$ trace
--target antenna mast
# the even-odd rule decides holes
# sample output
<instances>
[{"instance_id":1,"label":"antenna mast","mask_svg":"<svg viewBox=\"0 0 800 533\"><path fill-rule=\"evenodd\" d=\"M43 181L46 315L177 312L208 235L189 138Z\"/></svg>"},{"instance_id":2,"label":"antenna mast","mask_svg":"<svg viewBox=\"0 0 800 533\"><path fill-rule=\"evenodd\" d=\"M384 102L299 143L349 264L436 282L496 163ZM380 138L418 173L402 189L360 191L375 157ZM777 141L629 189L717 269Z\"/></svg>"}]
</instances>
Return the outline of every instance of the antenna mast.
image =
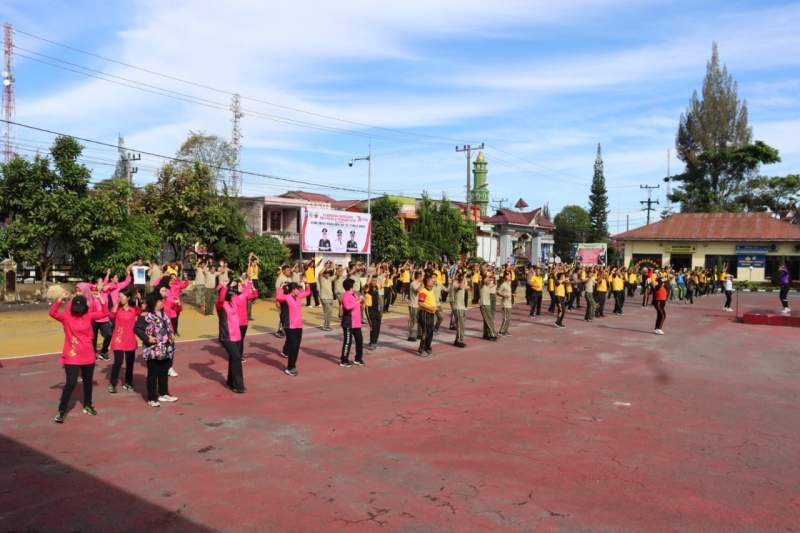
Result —
<instances>
[{"instance_id":1,"label":"antenna mast","mask_svg":"<svg viewBox=\"0 0 800 533\"><path fill-rule=\"evenodd\" d=\"M9 162L13 156L12 143L12 124L15 114L15 106L13 86L15 79L13 75L13 29L11 23L4 23L4 67L2 72L3 94L3 117L5 120L4 145L3 151L5 164Z\"/></svg>"},{"instance_id":2,"label":"antenna mast","mask_svg":"<svg viewBox=\"0 0 800 533\"><path fill-rule=\"evenodd\" d=\"M231 195L238 196L240 192L242 183L241 173L239 171L239 155L241 148L241 139L242 137L240 125L240 120L243 116L240 106L240 96L238 93L233 95L230 108L233 114L232 119L233 126L232 129L231 148L232 152L231 173Z\"/></svg>"}]
</instances>

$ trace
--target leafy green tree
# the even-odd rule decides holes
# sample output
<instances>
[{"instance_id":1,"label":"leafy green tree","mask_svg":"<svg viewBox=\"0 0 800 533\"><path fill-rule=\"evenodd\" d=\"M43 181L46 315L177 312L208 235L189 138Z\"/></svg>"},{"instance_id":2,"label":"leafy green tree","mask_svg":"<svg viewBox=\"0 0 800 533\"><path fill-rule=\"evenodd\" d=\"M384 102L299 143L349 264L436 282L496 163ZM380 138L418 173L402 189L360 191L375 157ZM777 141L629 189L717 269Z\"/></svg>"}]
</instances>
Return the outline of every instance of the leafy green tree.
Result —
<instances>
[{"instance_id":1,"label":"leafy green tree","mask_svg":"<svg viewBox=\"0 0 800 533\"><path fill-rule=\"evenodd\" d=\"M221 188L228 172L220 168L230 168L234 162L234 156L232 148L229 142L215 135L209 135L202 131L198 132L190 131L188 136L177 152L178 158L192 162L188 163L180 162L176 164L183 168L191 167L193 163L200 163L208 167L214 187Z\"/></svg>"},{"instance_id":2,"label":"leafy green tree","mask_svg":"<svg viewBox=\"0 0 800 533\"><path fill-rule=\"evenodd\" d=\"M412 229L409 239L409 256L416 261L437 261L445 257L452 260L457 258L462 254L474 251L476 245L474 235L474 226L465 220L458 209L452 207L449 201L445 198L438 202L434 202L427 194L423 194L422 200L417 208L417 219Z\"/></svg>"},{"instance_id":3,"label":"leafy green tree","mask_svg":"<svg viewBox=\"0 0 800 533\"><path fill-rule=\"evenodd\" d=\"M248 236L243 239L239 247L239 257L230 256L229 263L236 271L242 272L246 270L250 253L255 254L260 260L259 278L257 283L257 287L261 296L266 297L273 291L278 269L281 264L286 262L289 257L289 250L276 238L269 236Z\"/></svg>"},{"instance_id":4,"label":"leafy green tree","mask_svg":"<svg viewBox=\"0 0 800 533\"><path fill-rule=\"evenodd\" d=\"M594 170L589 201L589 214L591 225L591 229L588 236L589 242L608 242L609 237L608 228L608 200L603 168L603 163L600 144L598 142L596 159L594 165Z\"/></svg>"},{"instance_id":5,"label":"leafy green tree","mask_svg":"<svg viewBox=\"0 0 800 533\"><path fill-rule=\"evenodd\" d=\"M720 64L717 46L715 42L712 47L712 56L708 63L701 96L694 92L687 110L681 116L676 138L677 155L685 165L684 172L670 178L680 184L669 196L672 201L680 202L682 212L708 212L741 210L742 206L737 199L747 187L748 181L754 178L761 164L771 164L779 161L778 151L759 141L752 143L752 131L748 123L748 111L746 103L739 100L737 85L725 66Z\"/></svg>"},{"instance_id":6,"label":"leafy green tree","mask_svg":"<svg viewBox=\"0 0 800 533\"><path fill-rule=\"evenodd\" d=\"M564 262L570 262L574 260L574 248L576 244L584 242L590 242L589 237L592 231L590 214L583 208L577 205L567 205L555 216L554 223L556 227L554 234L554 246L555 252Z\"/></svg>"},{"instance_id":7,"label":"leafy green tree","mask_svg":"<svg viewBox=\"0 0 800 533\"><path fill-rule=\"evenodd\" d=\"M0 219L9 221L0 231L0 250L18 260L34 264L39 269L44 286L55 260L59 254L67 254L86 246L86 242L76 242L76 234L80 234L81 221L86 221L90 170L77 162L83 148L74 138L58 136L50 150L50 157L35 156L32 162L18 156L2 166L2 174L0 178ZM54 165L51 169L51 158Z\"/></svg>"},{"instance_id":8,"label":"leafy green tree","mask_svg":"<svg viewBox=\"0 0 800 533\"><path fill-rule=\"evenodd\" d=\"M77 273L92 275L102 274L108 269L121 274L127 266L137 258L155 257L161 251L162 237L152 217L143 214L134 205L135 190L125 178L113 178L97 184L89 197L86 211L78 222L78 241L81 252L75 255L75 265Z\"/></svg>"},{"instance_id":9,"label":"leafy green tree","mask_svg":"<svg viewBox=\"0 0 800 533\"><path fill-rule=\"evenodd\" d=\"M245 220L235 198L229 197L225 188L219 193L215 192L211 171L207 165L197 162L189 166L184 165L166 164L161 169L156 182L146 187L143 202L143 210L154 219L165 243L170 246L176 258L185 259L187 252L198 242L207 246L210 252L222 258L234 258L240 255L240 247L245 234Z\"/></svg>"},{"instance_id":10,"label":"leafy green tree","mask_svg":"<svg viewBox=\"0 0 800 533\"><path fill-rule=\"evenodd\" d=\"M409 255L408 236L404 233L400 217L400 204L388 197L380 197L373 202L371 207L372 223L372 254L376 259L394 262L404 261Z\"/></svg>"},{"instance_id":11,"label":"leafy green tree","mask_svg":"<svg viewBox=\"0 0 800 533\"><path fill-rule=\"evenodd\" d=\"M770 177L761 176L750 181L747 190L736 199L749 211L771 211L783 217L791 217L794 223L800 223L800 173L786 176Z\"/></svg>"}]
</instances>

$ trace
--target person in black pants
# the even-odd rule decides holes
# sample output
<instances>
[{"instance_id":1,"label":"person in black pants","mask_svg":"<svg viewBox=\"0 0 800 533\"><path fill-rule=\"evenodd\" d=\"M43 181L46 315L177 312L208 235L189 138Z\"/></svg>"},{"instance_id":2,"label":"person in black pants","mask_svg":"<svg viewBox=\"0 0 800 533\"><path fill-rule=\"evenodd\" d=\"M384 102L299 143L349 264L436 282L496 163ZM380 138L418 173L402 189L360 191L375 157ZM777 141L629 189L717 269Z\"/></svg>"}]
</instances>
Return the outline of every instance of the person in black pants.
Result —
<instances>
[{"instance_id":1,"label":"person in black pants","mask_svg":"<svg viewBox=\"0 0 800 533\"><path fill-rule=\"evenodd\" d=\"M378 297L380 288L378 286L376 278L371 278L366 296L365 303L367 310L367 317L370 328L370 340L367 348L373 350L377 348L381 325L382 317L382 311Z\"/></svg>"},{"instance_id":2,"label":"person in black pants","mask_svg":"<svg viewBox=\"0 0 800 533\"><path fill-rule=\"evenodd\" d=\"M148 405L152 407L160 407L161 402L173 402L179 399L169 394L168 383L168 373L174 353L174 339L169 319L164 312L162 295L158 292L152 292L147 296L146 307L147 312L138 318L134 329L136 336L143 342L143 355L147 363L147 379Z\"/></svg>"},{"instance_id":3,"label":"person in black pants","mask_svg":"<svg viewBox=\"0 0 800 533\"><path fill-rule=\"evenodd\" d=\"M221 287L219 296L216 305L219 321L219 340L227 352L229 361L226 384L234 392L240 394L245 392L241 353L242 341L241 328L239 318L240 309L235 299L240 297L239 286L236 281L230 280L227 285ZM246 313L246 306L242 311Z\"/></svg>"}]
</instances>

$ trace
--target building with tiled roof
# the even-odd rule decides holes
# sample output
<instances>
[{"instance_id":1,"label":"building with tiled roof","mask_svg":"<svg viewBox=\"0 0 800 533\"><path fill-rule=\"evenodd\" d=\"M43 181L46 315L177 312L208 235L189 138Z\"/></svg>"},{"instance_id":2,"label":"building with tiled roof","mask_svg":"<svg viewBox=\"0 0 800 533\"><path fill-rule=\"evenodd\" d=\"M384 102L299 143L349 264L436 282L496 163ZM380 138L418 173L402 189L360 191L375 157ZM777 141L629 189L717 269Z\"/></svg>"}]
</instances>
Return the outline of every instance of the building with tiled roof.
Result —
<instances>
[{"instance_id":1,"label":"building with tiled roof","mask_svg":"<svg viewBox=\"0 0 800 533\"><path fill-rule=\"evenodd\" d=\"M554 241L553 236L555 226L543 213L541 208L525 211L502 208L496 211L494 215L482 217L479 225L478 248L478 254L489 262L496 262L503 263L521 260L535 264L548 262L552 258Z\"/></svg>"},{"instance_id":2,"label":"building with tiled roof","mask_svg":"<svg viewBox=\"0 0 800 533\"><path fill-rule=\"evenodd\" d=\"M786 261L794 280L800 276L800 225L777 219L769 213L679 213L657 222L616 235L612 238L624 243L625 264L652 264L660 266L670 265L679 268L712 268L718 264L727 263L729 273L744 281L763 281L772 278L781 262Z\"/></svg>"}]
</instances>

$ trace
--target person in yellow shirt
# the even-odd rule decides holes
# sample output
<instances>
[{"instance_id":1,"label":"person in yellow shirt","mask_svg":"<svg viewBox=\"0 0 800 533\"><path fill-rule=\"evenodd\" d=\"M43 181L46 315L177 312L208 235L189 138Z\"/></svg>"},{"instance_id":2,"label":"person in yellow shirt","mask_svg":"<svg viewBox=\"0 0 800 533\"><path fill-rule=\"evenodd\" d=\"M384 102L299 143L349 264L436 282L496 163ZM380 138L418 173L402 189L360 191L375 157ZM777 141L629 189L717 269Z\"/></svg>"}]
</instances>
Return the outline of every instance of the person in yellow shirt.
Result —
<instances>
[{"instance_id":1,"label":"person in yellow shirt","mask_svg":"<svg viewBox=\"0 0 800 533\"><path fill-rule=\"evenodd\" d=\"M541 273L541 271L538 267L533 270L528 282L531 292L531 305L530 316L541 316L541 310L543 287L544 282Z\"/></svg>"},{"instance_id":2,"label":"person in yellow shirt","mask_svg":"<svg viewBox=\"0 0 800 533\"><path fill-rule=\"evenodd\" d=\"M403 296L407 301L409 297L409 291L411 280L411 267L408 263L401 268L399 277L400 281L400 289L398 292L398 294Z\"/></svg>"},{"instance_id":3,"label":"person in yellow shirt","mask_svg":"<svg viewBox=\"0 0 800 533\"><path fill-rule=\"evenodd\" d=\"M479 270L477 265L473 265L472 269L472 273L471 280L473 292L473 297L472 304L475 305L479 304L482 277Z\"/></svg>"},{"instance_id":4,"label":"person in yellow shirt","mask_svg":"<svg viewBox=\"0 0 800 533\"><path fill-rule=\"evenodd\" d=\"M598 317L604 317L604 310L608 289L608 275L605 270L601 270L597 276L597 284L595 288L595 294L597 302L597 308L595 316Z\"/></svg>"},{"instance_id":5,"label":"person in yellow shirt","mask_svg":"<svg viewBox=\"0 0 800 533\"><path fill-rule=\"evenodd\" d=\"M564 328L563 320L565 315L566 309L565 298L566 300L566 286L567 282L565 274L560 274L558 279L554 280L554 289L553 293L555 297L555 301L557 313L557 318L555 324L555 328Z\"/></svg>"},{"instance_id":6,"label":"person in yellow shirt","mask_svg":"<svg viewBox=\"0 0 800 533\"><path fill-rule=\"evenodd\" d=\"M635 292L638 280L636 273L631 269L627 274L627 296L631 298L635 297Z\"/></svg>"},{"instance_id":7,"label":"person in yellow shirt","mask_svg":"<svg viewBox=\"0 0 800 533\"><path fill-rule=\"evenodd\" d=\"M419 290L418 300L419 304L419 321L421 333L421 337L418 352L419 356L426 357L432 355L432 351L431 347L434 331L435 318L439 303L433 290L435 283L435 277L429 275L424 278L423 285Z\"/></svg>"},{"instance_id":8,"label":"person in yellow shirt","mask_svg":"<svg viewBox=\"0 0 800 533\"><path fill-rule=\"evenodd\" d=\"M625 297L625 276L624 272L615 269L612 275L612 290L614 295L615 303L613 314L622 315Z\"/></svg>"},{"instance_id":9,"label":"person in yellow shirt","mask_svg":"<svg viewBox=\"0 0 800 533\"><path fill-rule=\"evenodd\" d=\"M320 305L319 294L316 281L316 269L322 261L322 259L317 262L313 259L312 259L305 263L304 273L305 283L309 287L311 292L309 294L306 298L306 306L310 306L312 295L315 303L314 307L319 307Z\"/></svg>"},{"instance_id":10,"label":"person in yellow shirt","mask_svg":"<svg viewBox=\"0 0 800 533\"><path fill-rule=\"evenodd\" d=\"M556 309L556 298L555 294L556 278L556 272L555 268L551 268L551 270L547 274L547 285L548 291L550 298L550 304L548 308L548 312L554 313Z\"/></svg>"}]
</instances>

